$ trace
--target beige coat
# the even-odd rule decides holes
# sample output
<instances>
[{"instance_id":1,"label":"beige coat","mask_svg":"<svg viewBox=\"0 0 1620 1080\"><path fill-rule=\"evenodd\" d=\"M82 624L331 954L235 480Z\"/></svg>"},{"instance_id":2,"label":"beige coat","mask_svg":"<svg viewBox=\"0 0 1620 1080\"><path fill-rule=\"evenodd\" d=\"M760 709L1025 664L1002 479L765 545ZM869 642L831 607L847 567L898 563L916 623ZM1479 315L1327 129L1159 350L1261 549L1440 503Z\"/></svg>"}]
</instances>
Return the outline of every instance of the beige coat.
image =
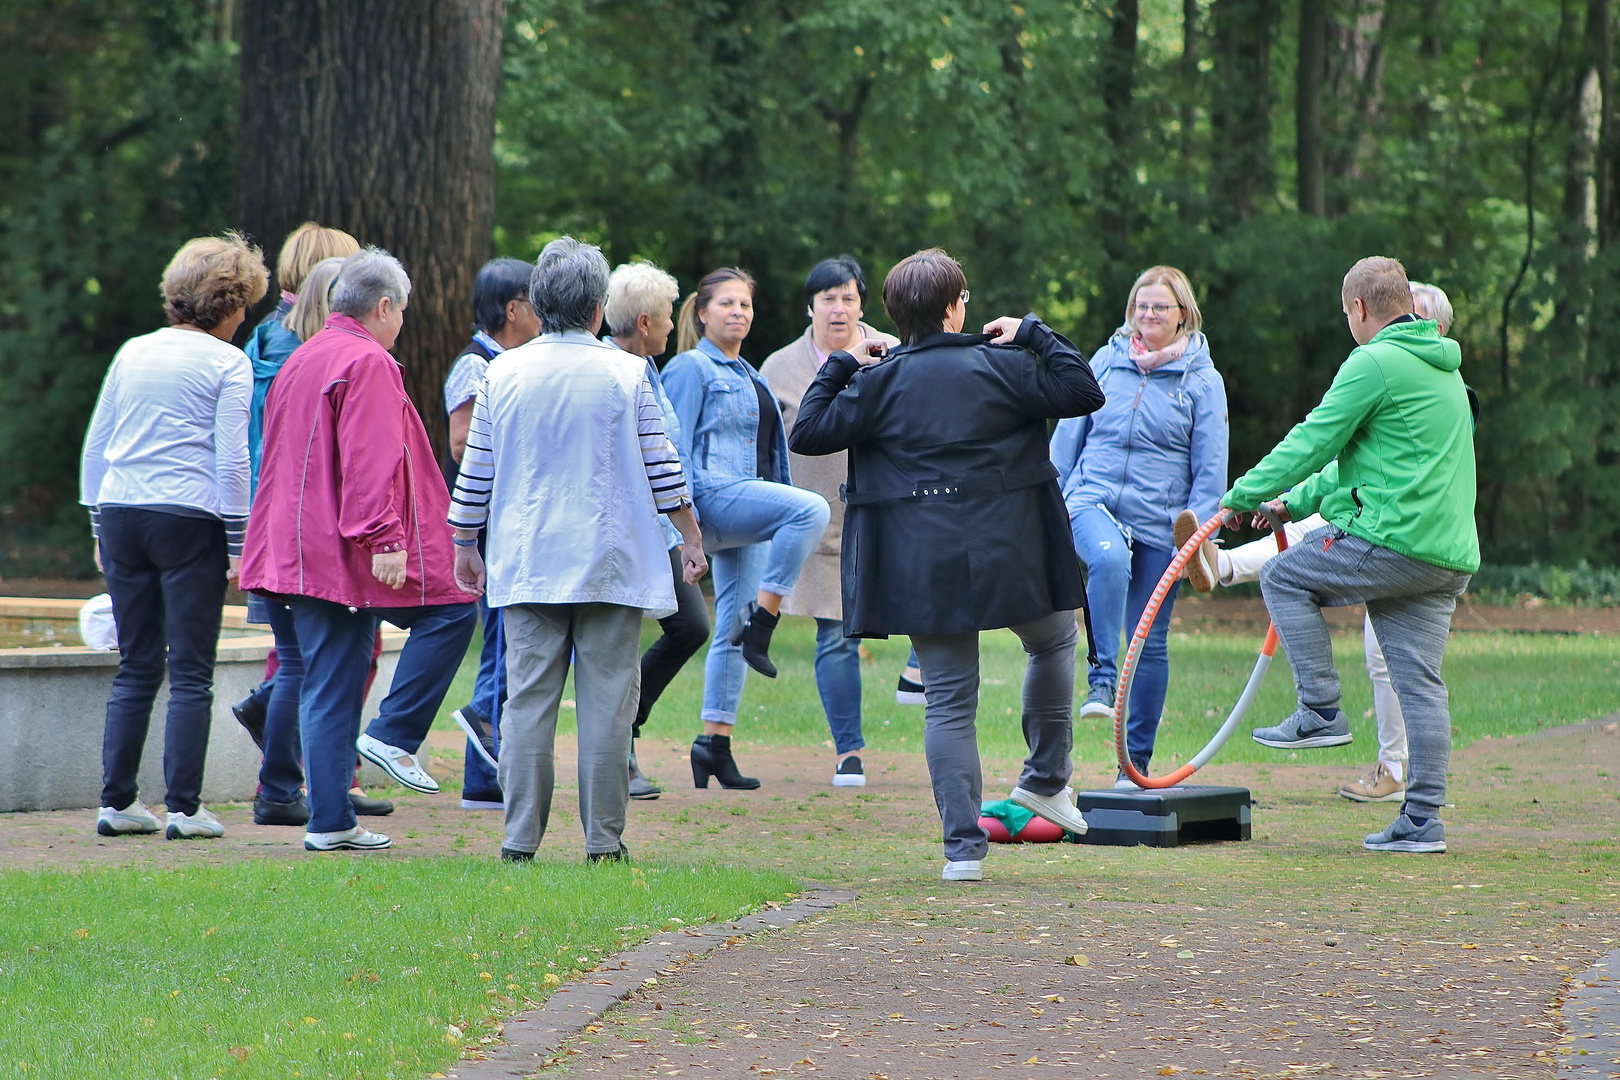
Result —
<instances>
[{"instance_id":1,"label":"beige coat","mask_svg":"<svg viewBox=\"0 0 1620 1080\"><path fill-rule=\"evenodd\" d=\"M847 451L830 455L811 458L789 453L789 466L794 485L821 494L831 506L831 520L817 547L803 567L794 594L783 601L783 613L829 619L842 619L840 554L845 508L839 493L847 474ZM760 369L781 410L785 434L792 431L801 400L817 374L817 360L809 326L799 339L770 355ZM863 336L877 336L879 332L862 322Z\"/></svg>"}]
</instances>

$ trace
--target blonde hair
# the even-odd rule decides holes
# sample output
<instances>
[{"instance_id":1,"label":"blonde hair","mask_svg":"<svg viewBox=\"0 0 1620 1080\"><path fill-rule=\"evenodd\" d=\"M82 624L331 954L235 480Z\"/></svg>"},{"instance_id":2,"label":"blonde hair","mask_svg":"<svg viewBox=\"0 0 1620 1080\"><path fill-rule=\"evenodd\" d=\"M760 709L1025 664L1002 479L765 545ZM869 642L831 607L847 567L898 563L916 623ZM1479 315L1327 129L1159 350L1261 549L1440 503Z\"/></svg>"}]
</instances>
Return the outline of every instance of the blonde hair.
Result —
<instances>
[{"instance_id":1,"label":"blonde hair","mask_svg":"<svg viewBox=\"0 0 1620 1080\"><path fill-rule=\"evenodd\" d=\"M259 301L267 292L268 276L261 250L250 245L240 233L229 232L219 237L203 237L190 240L177 251L163 273L161 284L166 313L171 325L193 325L210 331L240 310Z\"/></svg>"},{"instance_id":2,"label":"blonde hair","mask_svg":"<svg viewBox=\"0 0 1620 1080\"><path fill-rule=\"evenodd\" d=\"M332 289L344 263L344 258L330 257L317 262L307 274L298 292L297 300L282 321L283 326L297 335L300 341L306 341L322 329L329 314Z\"/></svg>"},{"instance_id":3,"label":"blonde hair","mask_svg":"<svg viewBox=\"0 0 1620 1080\"><path fill-rule=\"evenodd\" d=\"M1442 334L1451 327L1454 317L1453 309L1445 292L1436 285L1411 281L1410 287L1414 308L1414 313L1425 319L1436 321Z\"/></svg>"},{"instance_id":4,"label":"blonde hair","mask_svg":"<svg viewBox=\"0 0 1620 1080\"><path fill-rule=\"evenodd\" d=\"M1413 312L1413 296L1404 266L1395 258L1376 256L1359 260L1345 276L1341 292L1342 303L1347 310L1352 300L1361 299L1370 317L1387 318Z\"/></svg>"},{"instance_id":5,"label":"blonde hair","mask_svg":"<svg viewBox=\"0 0 1620 1080\"><path fill-rule=\"evenodd\" d=\"M620 265L610 275L604 309L604 317L611 333L616 336L627 336L635 332L637 318L643 314L652 314L659 304L667 302L673 305L680 297L678 283L673 276L652 263L639 262Z\"/></svg>"},{"instance_id":6,"label":"blonde hair","mask_svg":"<svg viewBox=\"0 0 1620 1080\"><path fill-rule=\"evenodd\" d=\"M359 241L343 230L322 226L312 221L307 221L294 230L284 241L277 260L276 273L278 288L288 292L298 293L307 275L316 264L329 257L345 258L360 249Z\"/></svg>"},{"instance_id":7,"label":"blonde hair","mask_svg":"<svg viewBox=\"0 0 1620 1080\"><path fill-rule=\"evenodd\" d=\"M1137 330L1135 322L1135 305L1137 294L1142 288L1153 285L1161 285L1169 288L1181 310L1181 318L1177 330L1176 339L1201 329L1202 317L1189 280L1185 274L1177 268L1162 265L1152 267L1142 273L1133 284L1127 301L1125 323L1133 332Z\"/></svg>"},{"instance_id":8,"label":"blonde hair","mask_svg":"<svg viewBox=\"0 0 1620 1080\"><path fill-rule=\"evenodd\" d=\"M677 352L685 352L696 347L699 340L704 335L705 327L697 313L708 306L719 286L729 281L740 281L748 287L751 295L755 292L756 282L748 272L739 268L724 267L710 272L701 279L697 289L686 298L680 310L677 331Z\"/></svg>"}]
</instances>

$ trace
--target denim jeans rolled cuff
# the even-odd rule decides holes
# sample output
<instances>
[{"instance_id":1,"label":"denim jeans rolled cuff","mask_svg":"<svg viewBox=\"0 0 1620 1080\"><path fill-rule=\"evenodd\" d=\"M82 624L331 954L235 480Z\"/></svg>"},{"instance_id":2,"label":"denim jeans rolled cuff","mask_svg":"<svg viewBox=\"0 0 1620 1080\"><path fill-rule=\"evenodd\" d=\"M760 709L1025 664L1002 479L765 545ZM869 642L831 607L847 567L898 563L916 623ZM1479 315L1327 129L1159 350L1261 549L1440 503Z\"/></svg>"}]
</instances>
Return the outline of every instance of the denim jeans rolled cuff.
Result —
<instances>
[{"instance_id":1,"label":"denim jeans rolled cuff","mask_svg":"<svg viewBox=\"0 0 1620 1080\"><path fill-rule=\"evenodd\" d=\"M715 598L716 623L705 663L705 677L701 718L706 721L733 725L736 721L748 670L739 646L730 645L727 635L738 613L757 592L768 553L763 543L736 548L721 548L709 554Z\"/></svg>"},{"instance_id":2,"label":"denim jeans rolled cuff","mask_svg":"<svg viewBox=\"0 0 1620 1080\"><path fill-rule=\"evenodd\" d=\"M830 520L830 507L825 498L812 491L762 480L751 480L735 483L700 497L697 507L704 535L705 549L709 552L758 544L768 544L768 555L760 571L758 588L784 596L791 596L804 564L816 548Z\"/></svg>"},{"instance_id":3,"label":"denim jeans rolled cuff","mask_svg":"<svg viewBox=\"0 0 1620 1080\"><path fill-rule=\"evenodd\" d=\"M163 773L166 787L164 802L168 812L195 813L199 806L212 718L214 668L226 585L227 552L224 525L219 519L189 517L141 507L104 506L101 511L100 558L117 625L120 659L104 716L102 805L122 810L138 797L138 772L148 734L155 697L167 674L170 689L164 731Z\"/></svg>"},{"instance_id":4,"label":"denim jeans rolled cuff","mask_svg":"<svg viewBox=\"0 0 1620 1080\"><path fill-rule=\"evenodd\" d=\"M862 682L858 639L845 638L842 620L818 618L815 660L815 675L818 690L833 738L836 753L843 754L865 748L861 720L861 702Z\"/></svg>"}]
</instances>

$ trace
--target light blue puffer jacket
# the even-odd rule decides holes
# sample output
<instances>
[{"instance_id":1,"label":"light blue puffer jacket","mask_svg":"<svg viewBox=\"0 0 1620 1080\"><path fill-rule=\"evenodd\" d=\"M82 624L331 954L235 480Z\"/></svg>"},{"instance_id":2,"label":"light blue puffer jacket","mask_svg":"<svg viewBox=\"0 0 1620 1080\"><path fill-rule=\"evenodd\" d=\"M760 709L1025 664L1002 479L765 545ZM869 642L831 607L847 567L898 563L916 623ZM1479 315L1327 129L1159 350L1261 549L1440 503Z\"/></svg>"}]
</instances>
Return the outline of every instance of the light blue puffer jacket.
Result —
<instances>
[{"instance_id":1,"label":"light blue puffer jacket","mask_svg":"<svg viewBox=\"0 0 1620 1080\"><path fill-rule=\"evenodd\" d=\"M1215 513L1227 485L1229 429L1224 385L1211 360L1206 337L1195 331L1183 356L1143 376L1129 356L1130 329L1122 326L1091 359L1092 368L1108 400L1102 409L1087 416L1059 421L1051 441L1051 454L1071 517L1084 508L1100 505L1113 515L1134 541L1165 551L1174 551L1172 531L1175 515L1191 507L1202 521Z\"/></svg>"}]
</instances>

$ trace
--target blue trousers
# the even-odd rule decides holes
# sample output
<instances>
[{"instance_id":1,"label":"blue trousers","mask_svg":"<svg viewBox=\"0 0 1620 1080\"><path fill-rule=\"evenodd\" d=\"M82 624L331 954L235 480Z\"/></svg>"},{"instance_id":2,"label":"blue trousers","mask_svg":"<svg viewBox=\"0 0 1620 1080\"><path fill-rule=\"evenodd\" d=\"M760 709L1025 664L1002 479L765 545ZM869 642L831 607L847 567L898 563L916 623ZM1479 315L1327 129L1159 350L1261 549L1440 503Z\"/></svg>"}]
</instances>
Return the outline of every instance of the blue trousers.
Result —
<instances>
[{"instance_id":1,"label":"blue trousers","mask_svg":"<svg viewBox=\"0 0 1620 1080\"><path fill-rule=\"evenodd\" d=\"M259 778L261 793L267 800L282 803L295 802L304 781L300 733L299 706L304 678L304 666L291 609L283 603L266 600L267 620L274 635L279 665L272 683L273 687L266 710L263 757Z\"/></svg>"},{"instance_id":2,"label":"blue trousers","mask_svg":"<svg viewBox=\"0 0 1620 1080\"><path fill-rule=\"evenodd\" d=\"M1158 582L1175 554L1128 540L1111 514L1099 507L1091 507L1070 518L1076 548L1088 570L1087 598L1099 662L1089 673L1090 687L1117 686L1122 634L1133 632ZM1146 639L1137 667L1128 704L1127 753L1138 768L1145 768L1151 758L1167 692L1169 676L1167 640L1176 590L1172 589L1163 603Z\"/></svg>"},{"instance_id":3,"label":"blue trousers","mask_svg":"<svg viewBox=\"0 0 1620 1080\"><path fill-rule=\"evenodd\" d=\"M307 597L294 597L290 602L305 673L299 705L300 725L311 817L308 832L337 832L353 828L357 821L347 795L352 776L373 642L379 619L412 631L398 662L392 686L367 730L371 737L414 754L418 751L467 650L478 617L475 603L352 611L346 606Z\"/></svg>"},{"instance_id":4,"label":"blue trousers","mask_svg":"<svg viewBox=\"0 0 1620 1080\"><path fill-rule=\"evenodd\" d=\"M507 694L506 682L505 643L502 629L501 608L490 608L481 596L477 602L483 626L483 641L478 672L470 705L473 711L492 723L497 751L500 744L500 716ZM492 795L499 793L500 789L495 769L488 765L469 738L465 753L463 791L465 795L483 794Z\"/></svg>"},{"instance_id":5,"label":"blue trousers","mask_svg":"<svg viewBox=\"0 0 1620 1080\"><path fill-rule=\"evenodd\" d=\"M817 632L815 662L816 683L825 710L837 753L841 754L864 748L861 721L861 704L862 682L858 639L845 637L842 620L816 618Z\"/></svg>"}]
</instances>

